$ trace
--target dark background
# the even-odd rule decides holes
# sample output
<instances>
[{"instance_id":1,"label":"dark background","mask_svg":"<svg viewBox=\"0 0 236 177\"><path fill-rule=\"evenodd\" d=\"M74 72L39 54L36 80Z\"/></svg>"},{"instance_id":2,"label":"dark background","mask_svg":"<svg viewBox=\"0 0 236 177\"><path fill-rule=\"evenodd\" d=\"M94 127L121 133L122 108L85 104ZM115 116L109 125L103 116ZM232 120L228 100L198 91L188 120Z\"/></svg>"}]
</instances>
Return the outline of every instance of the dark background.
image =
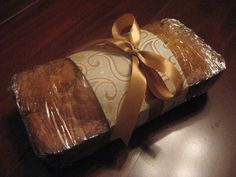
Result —
<instances>
[{"instance_id":1,"label":"dark background","mask_svg":"<svg viewBox=\"0 0 236 177\"><path fill-rule=\"evenodd\" d=\"M0 0L0 176L18 177L39 176L97 176L110 177L114 176L135 177L191 177L231 177L236 176L236 61L236 2L224 0L190 0L116 0L112 1L104 0L95 1L83 0L48 1L44 0ZM124 147L120 142L116 142L98 151L93 155L77 162L71 166L63 169L54 169L42 163L33 153L22 122L14 102L7 89L10 83L10 77L15 73L37 64L41 64L56 58L66 56L83 44L89 41L110 36L112 22L125 12L133 12L141 26L166 17L176 18L192 29L216 50L224 56L227 64L227 70L208 93L191 101L135 131L130 147Z\"/></svg>"}]
</instances>

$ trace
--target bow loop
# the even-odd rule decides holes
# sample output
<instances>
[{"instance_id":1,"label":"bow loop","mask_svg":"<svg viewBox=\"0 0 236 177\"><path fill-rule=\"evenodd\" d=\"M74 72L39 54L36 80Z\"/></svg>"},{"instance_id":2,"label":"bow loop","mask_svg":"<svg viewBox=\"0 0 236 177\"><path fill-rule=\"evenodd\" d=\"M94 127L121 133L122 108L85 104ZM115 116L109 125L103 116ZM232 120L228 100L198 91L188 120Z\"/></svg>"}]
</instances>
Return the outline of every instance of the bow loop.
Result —
<instances>
[{"instance_id":1,"label":"bow loop","mask_svg":"<svg viewBox=\"0 0 236 177\"><path fill-rule=\"evenodd\" d=\"M132 43L135 47L136 48L138 47L140 40L140 29L137 22L132 14L125 14L119 18L113 23L112 30L112 34L114 39L127 40ZM130 27L131 25L130 34L125 35L121 33L128 27Z\"/></svg>"},{"instance_id":2,"label":"bow loop","mask_svg":"<svg viewBox=\"0 0 236 177\"><path fill-rule=\"evenodd\" d=\"M161 55L154 53L146 51L141 51L141 55L139 57L143 64L147 67L149 67L145 70L149 70L150 67L151 71L145 71L145 73L149 73L148 76L151 73L156 73L150 75L156 75L152 77L152 78L149 85L155 85L155 87L160 89L153 92L154 95L159 94L157 95L163 94L162 98L168 99L173 97L179 94L183 89L183 81L182 77L179 72L173 64L168 60L162 57ZM161 78L159 73L161 73L167 77L173 84L175 87L175 93L171 93L171 92L167 87L163 79ZM159 82L153 80L154 78L158 78ZM165 96L163 95L168 95L170 96ZM162 84L159 83L162 82ZM168 94L166 93L169 92Z\"/></svg>"}]
</instances>

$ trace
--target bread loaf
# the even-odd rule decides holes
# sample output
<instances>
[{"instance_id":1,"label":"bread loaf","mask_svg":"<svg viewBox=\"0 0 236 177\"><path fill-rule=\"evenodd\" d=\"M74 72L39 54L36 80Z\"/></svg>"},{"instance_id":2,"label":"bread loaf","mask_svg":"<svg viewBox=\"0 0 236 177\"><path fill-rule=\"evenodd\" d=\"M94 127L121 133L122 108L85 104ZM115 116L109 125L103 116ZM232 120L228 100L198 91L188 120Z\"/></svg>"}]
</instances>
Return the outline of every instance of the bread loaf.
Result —
<instances>
[{"instance_id":1,"label":"bread loaf","mask_svg":"<svg viewBox=\"0 0 236 177\"><path fill-rule=\"evenodd\" d=\"M94 51L90 50L74 54L65 59L60 59L52 61L44 65L38 66L13 76L12 89L15 95L17 104L31 141L35 151L40 157L54 163L55 164L69 162L82 157L108 143L112 129L115 123L119 109L119 105L115 103L117 97L120 105L128 85L130 70L130 60L124 56L115 54L111 49L103 48L104 51ZM178 21L173 19L166 19L143 27L141 43L142 47L154 45L158 43L154 48L154 52L158 52L166 58L174 62L182 74L185 81L185 89L180 97L166 101L161 105L152 105L150 101L145 102L140 112L140 124L144 123L157 115L161 114L191 98L207 91L214 81L225 68L225 62L221 55L217 53L191 30ZM112 67L118 70L122 64L122 69L114 78L120 76L124 79L112 79ZM97 86L109 82L112 86L105 86L99 91ZM113 88L116 92L111 95L108 94ZM124 61L118 64L113 61L112 57L117 61ZM102 65L103 60L107 62L107 65ZM90 62L92 56L96 61ZM108 74L104 75L107 69ZM167 57L171 52L171 57ZM151 100L156 98L151 96Z\"/></svg>"}]
</instances>

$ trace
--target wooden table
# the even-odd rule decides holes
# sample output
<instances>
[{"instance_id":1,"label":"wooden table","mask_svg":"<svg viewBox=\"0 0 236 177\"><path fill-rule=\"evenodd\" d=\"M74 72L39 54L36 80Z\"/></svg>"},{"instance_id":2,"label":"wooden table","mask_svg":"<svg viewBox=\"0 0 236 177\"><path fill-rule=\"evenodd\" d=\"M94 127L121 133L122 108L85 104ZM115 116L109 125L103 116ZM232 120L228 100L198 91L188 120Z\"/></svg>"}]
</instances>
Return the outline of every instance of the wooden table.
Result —
<instances>
[{"instance_id":1,"label":"wooden table","mask_svg":"<svg viewBox=\"0 0 236 177\"><path fill-rule=\"evenodd\" d=\"M0 108L0 176L18 177L39 176L47 177L52 176L93 176L111 177L115 176L134 177L219 177L231 177L236 176L236 51L236 2L227 0L139 0L121 0L111 1L101 0L97 1L75 0L56 1L36 0L13 0L9 1L3 0L0 4ZM24 127L14 101L7 91L10 82L10 78L13 74L37 64L41 64L53 59L65 56L86 42L96 39L110 36L110 31L112 23L116 18L127 12L134 13L140 24L144 25L155 20L159 20L165 17L177 18L193 30L215 49L225 57L227 65L227 70L210 91L205 95L199 97L181 106L141 128L136 131L129 147L125 147L119 142L115 142L92 155L75 163L71 166L63 169L53 169L42 163L33 153Z\"/></svg>"}]
</instances>

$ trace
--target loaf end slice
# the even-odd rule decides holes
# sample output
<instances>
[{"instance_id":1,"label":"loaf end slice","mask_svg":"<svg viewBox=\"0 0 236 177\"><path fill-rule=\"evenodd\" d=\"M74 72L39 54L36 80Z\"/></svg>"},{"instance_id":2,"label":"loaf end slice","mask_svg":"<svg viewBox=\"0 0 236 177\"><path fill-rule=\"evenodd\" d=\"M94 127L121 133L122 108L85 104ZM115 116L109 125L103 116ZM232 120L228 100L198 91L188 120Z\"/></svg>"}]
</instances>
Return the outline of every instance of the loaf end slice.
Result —
<instances>
[{"instance_id":1,"label":"loaf end slice","mask_svg":"<svg viewBox=\"0 0 236 177\"><path fill-rule=\"evenodd\" d=\"M93 151L99 147L109 142L110 130L108 123L100 106L89 84L77 66L70 59L59 59L41 66L37 66L31 69L15 75L12 80L12 90L16 98L16 102L27 130L34 149L40 157L50 162L53 161L53 164L65 164L82 157Z\"/></svg>"}]
</instances>

